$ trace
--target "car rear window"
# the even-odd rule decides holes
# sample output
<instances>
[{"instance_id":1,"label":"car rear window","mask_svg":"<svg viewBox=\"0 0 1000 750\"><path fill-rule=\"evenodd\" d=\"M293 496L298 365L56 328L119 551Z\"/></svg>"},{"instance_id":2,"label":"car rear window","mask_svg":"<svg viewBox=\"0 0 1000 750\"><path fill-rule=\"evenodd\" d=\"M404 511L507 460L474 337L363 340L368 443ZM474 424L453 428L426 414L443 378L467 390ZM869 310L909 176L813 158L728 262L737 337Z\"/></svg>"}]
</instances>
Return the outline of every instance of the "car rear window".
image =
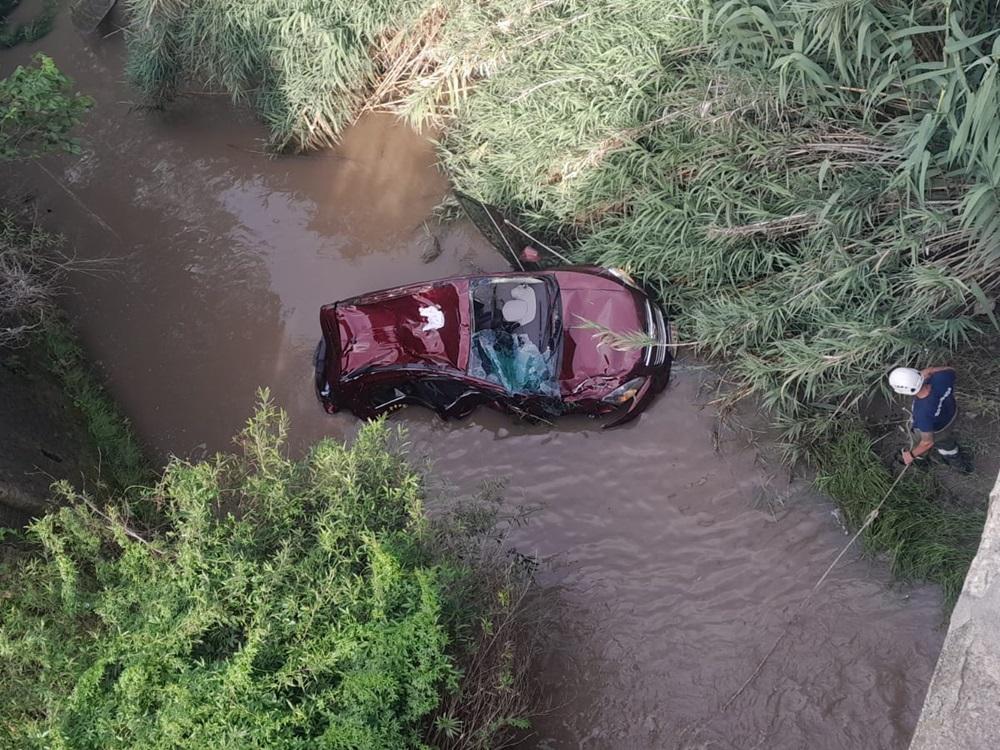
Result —
<instances>
[{"instance_id":1,"label":"car rear window","mask_svg":"<svg viewBox=\"0 0 1000 750\"><path fill-rule=\"evenodd\" d=\"M560 393L557 380L561 323L558 307L558 288L553 280L530 277L476 279L470 283L473 328L468 371L471 376L493 382L512 394L532 394L558 397Z\"/></svg>"}]
</instances>

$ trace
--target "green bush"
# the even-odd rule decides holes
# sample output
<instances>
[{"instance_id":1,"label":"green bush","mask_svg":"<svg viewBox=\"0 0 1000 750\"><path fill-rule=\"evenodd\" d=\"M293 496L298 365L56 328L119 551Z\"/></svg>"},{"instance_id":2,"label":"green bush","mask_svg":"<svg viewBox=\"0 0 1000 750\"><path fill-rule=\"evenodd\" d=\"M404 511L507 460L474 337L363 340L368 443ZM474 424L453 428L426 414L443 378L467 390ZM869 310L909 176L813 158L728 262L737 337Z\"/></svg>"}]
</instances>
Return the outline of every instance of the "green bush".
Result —
<instances>
[{"instance_id":1,"label":"green bush","mask_svg":"<svg viewBox=\"0 0 1000 750\"><path fill-rule=\"evenodd\" d=\"M155 528L139 528L123 508L104 507L63 487L70 505L36 522L29 531L42 551L3 571L5 598L0 630L0 688L5 696L2 726L9 747L110 748L422 748L424 736L443 730L461 734L461 721L452 715L432 721L444 695L454 695L468 680L459 670L465 650L492 615L469 598L482 590L467 570L476 557L442 562L442 551L424 514L422 481L392 446L390 431L381 422L364 427L351 448L324 439L299 462L285 457L286 418L265 400L238 439L238 453L192 464L174 460L146 499L160 507L163 522ZM465 747L484 747L519 720L489 713L496 725Z\"/></svg>"},{"instance_id":2,"label":"green bush","mask_svg":"<svg viewBox=\"0 0 1000 750\"><path fill-rule=\"evenodd\" d=\"M75 153L78 149L76 142L69 135L69 131L76 126L93 103L90 98L71 91L72 82L61 73L49 57L39 54L34 57L34 67L19 66L6 78L0 80L0 161L30 158L54 151L61 150Z\"/></svg>"}]
</instances>

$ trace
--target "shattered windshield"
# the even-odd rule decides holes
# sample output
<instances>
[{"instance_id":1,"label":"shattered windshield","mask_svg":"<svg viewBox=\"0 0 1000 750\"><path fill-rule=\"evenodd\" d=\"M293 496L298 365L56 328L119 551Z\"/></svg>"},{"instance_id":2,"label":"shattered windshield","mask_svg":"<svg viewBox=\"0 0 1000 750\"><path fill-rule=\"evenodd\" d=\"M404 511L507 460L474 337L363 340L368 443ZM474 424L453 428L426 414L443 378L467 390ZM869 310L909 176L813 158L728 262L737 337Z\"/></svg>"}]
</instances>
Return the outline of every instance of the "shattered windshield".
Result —
<instances>
[{"instance_id":1,"label":"shattered windshield","mask_svg":"<svg viewBox=\"0 0 1000 750\"><path fill-rule=\"evenodd\" d=\"M560 396L557 379L561 329L558 288L554 280L522 277L477 279L470 283L473 329L468 371L470 375L495 383L511 393Z\"/></svg>"}]
</instances>

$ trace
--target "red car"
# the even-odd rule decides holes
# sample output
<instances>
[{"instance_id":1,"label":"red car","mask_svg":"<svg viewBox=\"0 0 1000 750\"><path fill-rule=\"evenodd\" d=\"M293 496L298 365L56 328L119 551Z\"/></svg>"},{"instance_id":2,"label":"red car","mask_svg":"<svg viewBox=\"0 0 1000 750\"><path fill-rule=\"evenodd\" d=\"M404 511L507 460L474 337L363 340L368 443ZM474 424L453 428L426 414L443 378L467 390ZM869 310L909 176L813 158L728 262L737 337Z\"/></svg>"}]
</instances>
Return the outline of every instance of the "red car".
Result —
<instances>
[{"instance_id":1,"label":"red car","mask_svg":"<svg viewBox=\"0 0 1000 750\"><path fill-rule=\"evenodd\" d=\"M524 417L546 419L565 413L620 414L609 426L619 425L637 416L666 385L670 376L669 329L664 312L624 272L593 267L567 267L532 271L458 277L380 291L324 306L319 313L323 336L316 353L316 384L319 397L328 413L348 409L361 418L372 418L408 403L434 409L442 418L463 417L482 404ZM601 331L619 334L646 334L635 348L610 345Z\"/></svg>"}]
</instances>

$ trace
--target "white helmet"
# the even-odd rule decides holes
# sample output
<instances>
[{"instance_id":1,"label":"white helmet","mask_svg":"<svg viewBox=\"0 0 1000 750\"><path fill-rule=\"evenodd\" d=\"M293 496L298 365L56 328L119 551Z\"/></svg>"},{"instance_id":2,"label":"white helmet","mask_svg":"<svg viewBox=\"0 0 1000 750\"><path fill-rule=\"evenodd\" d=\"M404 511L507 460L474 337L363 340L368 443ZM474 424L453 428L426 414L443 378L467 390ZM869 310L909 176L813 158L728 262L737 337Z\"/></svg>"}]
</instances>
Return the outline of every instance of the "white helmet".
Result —
<instances>
[{"instance_id":1,"label":"white helmet","mask_svg":"<svg viewBox=\"0 0 1000 750\"><path fill-rule=\"evenodd\" d=\"M920 390L923 385L924 379L919 371L911 368L900 367L892 370L889 375L889 382L891 387L896 393L913 396Z\"/></svg>"}]
</instances>

